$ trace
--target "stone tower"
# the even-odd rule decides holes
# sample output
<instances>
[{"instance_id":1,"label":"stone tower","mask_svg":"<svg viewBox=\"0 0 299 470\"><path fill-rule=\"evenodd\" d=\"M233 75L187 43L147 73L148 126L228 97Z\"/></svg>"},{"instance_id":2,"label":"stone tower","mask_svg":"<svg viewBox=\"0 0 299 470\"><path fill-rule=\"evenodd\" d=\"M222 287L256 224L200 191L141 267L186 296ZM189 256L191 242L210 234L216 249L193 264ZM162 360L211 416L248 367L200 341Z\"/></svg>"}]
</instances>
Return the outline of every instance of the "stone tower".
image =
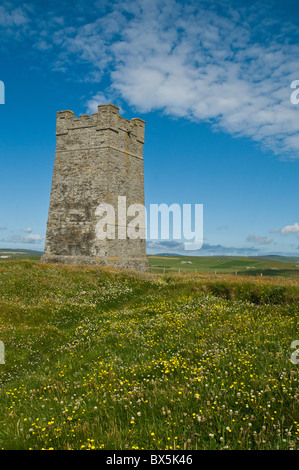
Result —
<instances>
[{"instance_id":1,"label":"stone tower","mask_svg":"<svg viewBox=\"0 0 299 470\"><path fill-rule=\"evenodd\" d=\"M76 117L72 111L61 111L57 113L57 122L56 131L57 141L44 255L42 259L43 262L79 263L120 266L145 271L148 267L144 237L135 239L129 238L125 228L125 236L119 239L118 231L123 229L118 222L118 197L126 196L126 208L132 204L144 204L143 148L144 140L144 121L137 118L130 121L119 116L119 108L111 104L98 106L98 113ZM111 204L115 209L115 239L98 239L96 232L96 225L99 219L96 214L97 206L102 203Z\"/></svg>"}]
</instances>

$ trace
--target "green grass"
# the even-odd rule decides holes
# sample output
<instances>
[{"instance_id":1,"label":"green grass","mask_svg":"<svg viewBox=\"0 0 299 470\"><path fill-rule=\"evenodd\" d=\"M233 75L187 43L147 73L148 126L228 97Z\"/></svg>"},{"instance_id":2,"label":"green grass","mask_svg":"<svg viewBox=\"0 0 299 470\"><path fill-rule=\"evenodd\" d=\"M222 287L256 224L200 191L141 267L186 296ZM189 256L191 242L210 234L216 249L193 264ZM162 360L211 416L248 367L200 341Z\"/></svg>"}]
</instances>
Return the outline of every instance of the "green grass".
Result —
<instances>
[{"instance_id":1,"label":"green grass","mask_svg":"<svg viewBox=\"0 0 299 470\"><path fill-rule=\"evenodd\" d=\"M5 449L236 449L299 449L298 378L298 365L291 362L291 343L298 338L298 311L299 285L297 280L267 279L230 276L189 275L165 275L137 274L93 267L45 265L31 261L13 260L0 263L0 339L5 343L5 365L0 365L0 448Z\"/></svg>"}]
</instances>

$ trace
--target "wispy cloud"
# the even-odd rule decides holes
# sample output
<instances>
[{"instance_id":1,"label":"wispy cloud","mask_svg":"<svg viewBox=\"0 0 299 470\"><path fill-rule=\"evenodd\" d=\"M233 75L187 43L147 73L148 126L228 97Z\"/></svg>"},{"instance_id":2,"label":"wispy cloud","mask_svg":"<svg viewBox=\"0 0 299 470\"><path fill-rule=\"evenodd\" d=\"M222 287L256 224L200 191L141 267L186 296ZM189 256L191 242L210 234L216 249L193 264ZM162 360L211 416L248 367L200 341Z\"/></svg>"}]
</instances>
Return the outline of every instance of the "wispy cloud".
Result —
<instances>
[{"instance_id":1,"label":"wispy cloud","mask_svg":"<svg viewBox=\"0 0 299 470\"><path fill-rule=\"evenodd\" d=\"M22 39L26 38L30 38L32 34L30 13L32 10L32 6L29 4L23 4L19 6L12 5L12 3L8 1L2 1L0 7L0 30L1 52L9 52L10 48L15 42L19 44Z\"/></svg>"},{"instance_id":2,"label":"wispy cloud","mask_svg":"<svg viewBox=\"0 0 299 470\"><path fill-rule=\"evenodd\" d=\"M20 7L12 7L11 3L7 2L3 2L0 6L0 26L6 28L19 27L24 24L28 23L29 19L28 15L25 9Z\"/></svg>"},{"instance_id":3,"label":"wispy cloud","mask_svg":"<svg viewBox=\"0 0 299 470\"><path fill-rule=\"evenodd\" d=\"M299 48L297 44L288 44L282 33L272 38L269 24L253 10L244 8L239 12L228 9L225 15L216 8L208 8L204 2L198 7L201 2L179 3L156 0L139 0L133 7L118 1L118 11L80 28L70 35L65 31L66 52L74 54L102 73L109 66L110 83L109 91L116 100L121 99L140 112L160 110L171 116L184 118L200 122L209 122L215 130L219 129L235 136L247 137L267 148L293 158L299 158L298 110L290 101L290 83L297 77L299 66ZM106 31L103 26L105 21Z\"/></svg>"},{"instance_id":4,"label":"wispy cloud","mask_svg":"<svg viewBox=\"0 0 299 470\"><path fill-rule=\"evenodd\" d=\"M248 236L246 240L249 242L257 244L266 245L272 243L273 239L269 237L253 235L253 234L248 235Z\"/></svg>"},{"instance_id":5,"label":"wispy cloud","mask_svg":"<svg viewBox=\"0 0 299 470\"><path fill-rule=\"evenodd\" d=\"M89 100L88 100L86 104L87 106L87 111L89 114L96 113L98 109L98 105L100 104L104 104L111 103L111 97L110 99L105 96L102 92L99 92ZM123 113L123 110L121 106L119 104L119 109L120 113ZM107 96L109 95L107 92Z\"/></svg>"},{"instance_id":6,"label":"wispy cloud","mask_svg":"<svg viewBox=\"0 0 299 470\"><path fill-rule=\"evenodd\" d=\"M184 250L184 243L179 241L171 240L167 240L163 241L147 241L147 247L151 249L165 249L176 250L181 249L179 250Z\"/></svg>"},{"instance_id":7,"label":"wispy cloud","mask_svg":"<svg viewBox=\"0 0 299 470\"><path fill-rule=\"evenodd\" d=\"M197 122L208 122L213 129L223 131L237 137L245 137L284 157L299 158L299 131L298 108L290 102L291 81L298 79L299 59L298 33L294 25L284 22L268 7L252 2L241 5L233 1L217 2L201 0L180 1L158 0L138 0L127 2L123 0L112 0L108 2L89 1L88 13L83 11L79 2L74 2L80 13L75 17L65 12L48 10L43 18L34 11L31 15L31 28L27 35L37 53L53 70L65 72L82 80L94 82L95 93L86 101L87 110L93 112L98 101L112 101L118 105L130 105L137 112L148 112L159 110L172 117L180 117ZM27 23L29 3L10 12L4 6L2 24L8 28L12 25ZM94 12L92 21L89 12Z\"/></svg>"},{"instance_id":8,"label":"wispy cloud","mask_svg":"<svg viewBox=\"0 0 299 470\"><path fill-rule=\"evenodd\" d=\"M0 240L1 242L5 243L26 244L40 244L44 241L44 237L38 234L34 234L30 233L29 235L23 236L19 235L15 235L9 236Z\"/></svg>"},{"instance_id":9,"label":"wispy cloud","mask_svg":"<svg viewBox=\"0 0 299 470\"><path fill-rule=\"evenodd\" d=\"M152 254L157 253L155 254L170 253L179 254L187 256L206 256L219 255L230 256L228 255L237 256L237 255L244 256L258 254L260 250L255 248L249 247L250 248L242 247L227 247L220 244L216 245L213 245L206 243L203 244L201 249L197 250L186 250L184 243L177 241L171 241L173 240L165 241L147 241L147 252Z\"/></svg>"}]
</instances>

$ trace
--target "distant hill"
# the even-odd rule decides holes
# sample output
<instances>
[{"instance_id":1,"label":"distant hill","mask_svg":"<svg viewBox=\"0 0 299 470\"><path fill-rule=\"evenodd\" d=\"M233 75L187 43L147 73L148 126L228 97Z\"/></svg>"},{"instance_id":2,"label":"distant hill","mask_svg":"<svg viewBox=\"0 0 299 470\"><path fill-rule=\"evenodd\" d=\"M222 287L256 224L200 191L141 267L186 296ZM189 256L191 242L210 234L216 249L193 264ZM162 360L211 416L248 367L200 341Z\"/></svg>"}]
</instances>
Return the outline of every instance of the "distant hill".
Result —
<instances>
[{"instance_id":1,"label":"distant hill","mask_svg":"<svg viewBox=\"0 0 299 470\"><path fill-rule=\"evenodd\" d=\"M151 256L168 256L181 257L185 255L174 253L155 253L157 254L148 255Z\"/></svg>"},{"instance_id":2,"label":"distant hill","mask_svg":"<svg viewBox=\"0 0 299 470\"><path fill-rule=\"evenodd\" d=\"M281 262L292 263L299 263L299 255L298 257L294 256L290 257L291 256L275 255L268 255L266 256L259 256L253 257L252 255L252 258L257 258L261 260L277 261Z\"/></svg>"},{"instance_id":3,"label":"distant hill","mask_svg":"<svg viewBox=\"0 0 299 470\"><path fill-rule=\"evenodd\" d=\"M43 255L42 251L26 249L9 249L5 248L1 249L0 247L0 259L6 259L3 257L16 258L23 258L38 259Z\"/></svg>"}]
</instances>

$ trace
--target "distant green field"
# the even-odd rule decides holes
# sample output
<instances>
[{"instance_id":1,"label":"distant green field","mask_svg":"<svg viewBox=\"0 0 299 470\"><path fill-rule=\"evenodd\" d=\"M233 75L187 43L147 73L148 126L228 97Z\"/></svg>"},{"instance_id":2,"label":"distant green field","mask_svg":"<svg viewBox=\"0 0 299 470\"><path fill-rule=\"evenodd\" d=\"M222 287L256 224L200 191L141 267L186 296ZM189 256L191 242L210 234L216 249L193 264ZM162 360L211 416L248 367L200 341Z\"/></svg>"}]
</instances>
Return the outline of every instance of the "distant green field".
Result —
<instances>
[{"instance_id":1,"label":"distant green field","mask_svg":"<svg viewBox=\"0 0 299 470\"><path fill-rule=\"evenodd\" d=\"M260 257L224 257L212 256L208 257L176 256L149 255L148 258L151 272L160 273L197 272L219 274L231 274L251 276L272 276L299 277L299 258L282 257L278 256Z\"/></svg>"},{"instance_id":2,"label":"distant green field","mask_svg":"<svg viewBox=\"0 0 299 470\"><path fill-rule=\"evenodd\" d=\"M43 253L40 251L35 250L17 249L0 249L0 261L2 261L14 259L29 259L33 261L39 261Z\"/></svg>"}]
</instances>

